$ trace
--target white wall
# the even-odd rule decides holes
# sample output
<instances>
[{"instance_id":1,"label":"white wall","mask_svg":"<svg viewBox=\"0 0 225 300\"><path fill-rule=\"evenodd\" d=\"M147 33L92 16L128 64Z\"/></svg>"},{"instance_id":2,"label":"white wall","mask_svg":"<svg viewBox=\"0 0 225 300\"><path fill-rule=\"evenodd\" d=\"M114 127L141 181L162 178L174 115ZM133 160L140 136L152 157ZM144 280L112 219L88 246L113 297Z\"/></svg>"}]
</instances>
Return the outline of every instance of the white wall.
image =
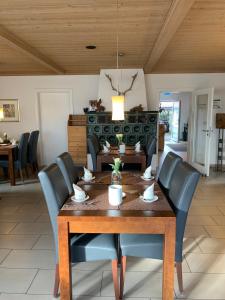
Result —
<instances>
[{"instance_id":1,"label":"white wall","mask_svg":"<svg viewBox=\"0 0 225 300\"><path fill-rule=\"evenodd\" d=\"M18 98L20 103L21 121L17 123L11 122L13 123L1 122L0 125L0 134L5 131L12 137L18 137L20 133L28 130L29 131L37 128L36 105L38 89L52 89L57 88L68 89L72 89L73 107L74 113L83 113L83 107L88 106L90 99L97 99L98 93L99 75L67 76L4 76L0 77L0 99ZM225 74L190 74L152 75L146 74L145 78L148 106L149 110L158 110L159 104L159 93L164 90L183 91L189 91L209 87L215 87L215 99L221 98L222 100L223 109L218 110L214 110L213 123L215 127L215 112L225 112ZM212 140L211 163L215 163L216 159L216 146L217 130L214 129L213 138ZM134 105L138 105L141 99L137 99Z\"/></svg>"}]
</instances>

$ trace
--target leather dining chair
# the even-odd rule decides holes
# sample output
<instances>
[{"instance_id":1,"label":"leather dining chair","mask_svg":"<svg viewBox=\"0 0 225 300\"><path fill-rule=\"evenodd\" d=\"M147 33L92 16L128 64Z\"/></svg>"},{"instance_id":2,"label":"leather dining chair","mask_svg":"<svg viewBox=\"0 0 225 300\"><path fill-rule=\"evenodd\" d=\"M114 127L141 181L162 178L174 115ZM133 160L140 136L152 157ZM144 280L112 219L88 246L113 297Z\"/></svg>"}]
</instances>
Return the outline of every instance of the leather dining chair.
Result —
<instances>
[{"instance_id":1,"label":"leather dining chair","mask_svg":"<svg viewBox=\"0 0 225 300\"><path fill-rule=\"evenodd\" d=\"M13 154L14 154L14 169L20 173L21 180L24 181L23 174L23 170L24 168L26 172L27 162L27 152L29 135L31 135L28 133L22 133L20 137L18 146L15 150ZM0 159L0 167L2 167L5 175L7 174L8 168L8 159Z\"/></svg>"},{"instance_id":2,"label":"leather dining chair","mask_svg":"<svg viewBox=\"0 0 225 300\"><path fill-rule=\"evenodd\" d=\"M96 146L97 151L98 153L101 149L101 145L98 138L96 134L91 134L90 136L93 140Z\"/></svg>"},{"instance_id":3,"label":"leather dining chair","mask_svg":"<svg viewBox=\"0 0 225 300\"><path fill-rule=\"evenodd\" d=\"M87 144L88 146L89 152L91 155L93 167L93 171L96 171L97 169L97 155L100 150L98 146L98 145L93 137L94 136L88 136L87 140Z\"/></svg>"},{"instance_id":4,"label":"leather dining chair","mask_svg":"<svg viewBox=\"0 0 225 300\"><path fill-rule=\"evenodd\" d=\"M153 155L155 152L157 140L155 136L150 136L149 140L146 146L147 166L148 168L151 164Z\"/></svg>"},{"instance_id":5,"label":"leather dining chair","mask_svg":"<svg viewBox=\"0 0 225 300\"><path fill-rule=\"evenodd\" d=\"M176 216L176 233L175 256L177 274L179 289L182 294L183 290L182 269L182 261L183 239L188 212L200 175L198 171L185 162L179 162L177 165L172 178L169 193L169 202ZM163 259L163 235L151 235L141 234L137 235L131 234L120 234L120 246L122 257L121 261L120 286L120 297L122 299L126 266L126 257L129 256L141 257L157 259Z\"/></svg>"},{"instance_id":6,"label":"leather dining chair","mask_svg":"<svg viewBox=\"0 0 225 300\"><path fill-rule=\"evenodd\" d=\"M28 154L27 158L28 164L30 164L32 167L33 171L38 171L37 151L37 147L39 134L39 130L34 130L36 131L32 131L30 134L28 142Z\"/></svg>"},{"instance_id":7,"label":"leather dining chair","mask_svg":"<svg viewBox=\"0 0 225 300\"><path fill-rule=\"evenodd\" d=\"M87 234L74 234L70 236L71 258L71 263L75 263L88 261L105 260L111 260L112 264L112 270L116 299L118 299L118 273L117 269L118 265L117 252L117 236L113 234ZM53 164L40 171L38 175L47 205L53 231L55 246L55 258L56 262L55 275L55 280L53 293L55 297L58 295L58 291L60 279L59 277L58 252L58 239L57 216L61 208L69 196L69 192L63 176L57 164Z\"/></svg>"},{"instance_id":8,"label":"leather dining chair","mask_svg":"<svg viewBox=\"0 0 225 300\"><path fill-rule=\"evenodd\" d=\"M158 183L165 193L167 195L170 188L171 180L175 170L178 163L182 161L182 158L173 152L168 152L164 160L159 173L158 179Z\"/></svg>"},{"instance_id":9,"label":"leather dining chair","mask_svg":"<svg viewBox=\"0 0 225 300\"><path fill-rule=\"evenodd\" d=\"M56 158L56 162L60 169L63 175L70 194L74 193L73 192L73 183L77 183L77 182L79 178L79 174L81 171L81 167L76 166L71 156L68 152L64 152Z\"/></svg>"}]
</instances>

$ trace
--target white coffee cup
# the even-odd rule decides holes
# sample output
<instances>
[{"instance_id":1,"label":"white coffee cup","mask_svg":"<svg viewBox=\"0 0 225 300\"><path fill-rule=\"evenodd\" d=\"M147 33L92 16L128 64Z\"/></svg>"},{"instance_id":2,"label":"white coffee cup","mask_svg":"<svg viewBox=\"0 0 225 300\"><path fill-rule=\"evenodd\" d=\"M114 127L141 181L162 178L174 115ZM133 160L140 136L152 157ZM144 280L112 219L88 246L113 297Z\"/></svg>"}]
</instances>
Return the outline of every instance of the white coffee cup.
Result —
<instances>
[{"instance_id":1,"label":"white coffee cup","mask_svg":"<svg viewBox=\"0 0 225 300\"><path fill-rule=\"evenodd\" d=\"M121 204L122 202L122 186L120 185L110 185L108 188L108 196L110 205L117 206Z\"/></svg>"},{"instance_id":2,"label":"white coffee cup","mask_svg":"<svg viewBox=\"0 0 225 300\"><path fill-rule=\"evenodd\" d=\"M119 152L121 153L125 153L125 144L121 144L120 146L119 144Z\"/></svg>"}]
</instances>

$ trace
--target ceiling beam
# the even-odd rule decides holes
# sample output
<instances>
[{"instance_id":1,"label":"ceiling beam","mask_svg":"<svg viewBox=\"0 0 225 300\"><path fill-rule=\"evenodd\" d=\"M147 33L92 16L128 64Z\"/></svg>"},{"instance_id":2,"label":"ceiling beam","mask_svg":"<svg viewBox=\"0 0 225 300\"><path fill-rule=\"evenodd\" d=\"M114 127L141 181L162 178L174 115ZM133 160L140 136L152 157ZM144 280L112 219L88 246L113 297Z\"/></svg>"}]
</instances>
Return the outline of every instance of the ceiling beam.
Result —
<instances>
[{"instance_id":1,"label":"ceiling beam","mask_svg":"<svg viewBox=\"0 0 225 300\"><path fill-rule=\"evenodd\" d=\"M165 21L160 32L151 52L144 66L145 71L150 73L153 69L156 64L159 60L174 35L180 26L185 17L195 1L196 0L173 0L172 4L170 8Z\"/></svg>"},{"instance_id":2,"label":"ceiling beam","mask_svg":"<svg viewBox=\"0 0 225 300\"><path fill-rule=\"evenodd\" d=\"M12 33L7 30L2 26L0 24L0 38L2 41L3 39L6 44L15 49L30 57L44 66L58 74L64 74L65 72L63 69L50 59L42 54L34 48L22 40Z\"/></svg>"}]
</instances>

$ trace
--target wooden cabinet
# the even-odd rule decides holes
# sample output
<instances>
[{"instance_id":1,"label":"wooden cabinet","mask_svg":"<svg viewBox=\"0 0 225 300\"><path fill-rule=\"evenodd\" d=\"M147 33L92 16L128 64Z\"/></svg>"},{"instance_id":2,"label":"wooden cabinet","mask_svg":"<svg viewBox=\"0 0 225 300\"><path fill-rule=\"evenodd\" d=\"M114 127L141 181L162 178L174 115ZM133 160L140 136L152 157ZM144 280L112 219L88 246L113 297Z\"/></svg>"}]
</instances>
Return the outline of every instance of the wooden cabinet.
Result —
<instances>
[{"instance_id":1,"label":"wooden cabinet","mask_svg":"<svg viewBox=\"0 0 225 300\"><path fill-rule=\"evenodd\" d=\"M72 156L75 163L78 164L83 165L87 165L87 141L86 143L87 138L86 121L86 116L84 115L70 115L69 117L67 130L68 132L68 151L71 155Z\"/></svg>"}]
</instances>

